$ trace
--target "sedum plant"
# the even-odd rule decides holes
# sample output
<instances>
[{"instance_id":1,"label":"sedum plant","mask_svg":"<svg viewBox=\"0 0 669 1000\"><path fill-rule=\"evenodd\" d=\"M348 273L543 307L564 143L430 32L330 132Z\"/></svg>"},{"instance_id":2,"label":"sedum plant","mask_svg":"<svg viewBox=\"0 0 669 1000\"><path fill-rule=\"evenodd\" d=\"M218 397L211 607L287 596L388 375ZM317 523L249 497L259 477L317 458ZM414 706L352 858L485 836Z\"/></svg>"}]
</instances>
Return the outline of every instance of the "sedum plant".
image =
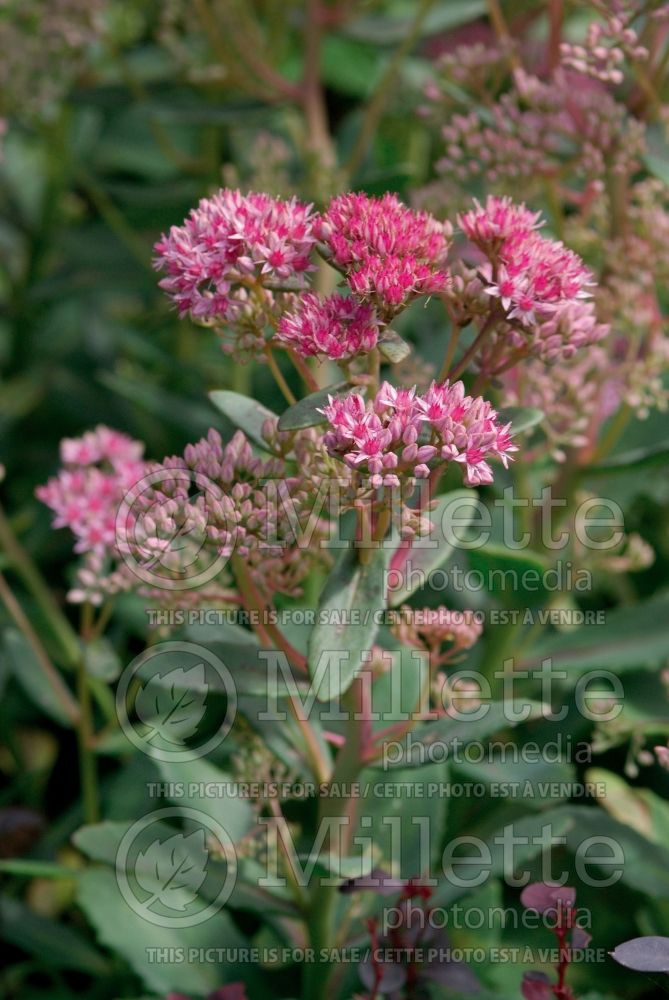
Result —
<instances>
[{"instance_id":1,"label":"sedum plant","mask_svg":"<svg viewBox=\"0 0 669 1000\"><path fill-rule=\"evenodd\" d=\"M53 83L31 59L3 113L32 89L31 126L68 147L69 109L53 110L89 45L96 47L85 85L99 77L102 108L123 79L146 112L157 148L195 207L173 209L151 256L90 170L79 164L67 210L76 216L83 191L172 312L181 358L198 353L207 410L158 395L157 420L186 421L167 454L106 421L61 441L59 469L36 489L37 498L75 541L67 601L81 617L78 633L45 587L0 511L0 543L44 621L44 641L0 574L0 596L12 624L4 646L17 674L29 663L32 695L57 722L77 730L82 815L69 824L76 858L18 860L9 875L72 880L76 914L135 975L87 955L103 996L160 998L406 1000L440 997L601 999L619 983L589 946L615 946L620 914L652 944L612 952L628 968L666 972L667 813L660 795L630 783L656 762L645 746L666 738L666 596L643 601L627 574L652 566L656 531L627 531L622 514L640 472L666 459L666 443L628 450L619 443L666 410L667 175L653 151L664 138L668 13L661 3L387 3L229 3L172 1L152 19L140 4L61 4L71 60ZM218 99L228 85L244 117L249 99L270 107L277 134L262 134L222 173L211 128L199 156L169 124L171 112L217 122ZM340 54L371 52L377 85L335 136L327 100L341 83ZM557 947L537 958L494 923L499 910L524 932L528 913L554 933ZM154 67L169 59L167 79L178 66L191 103L151 114ZM405 138L422 161L407 179L387 181L376 160ZM48 294L27 272L12 307ZM624 707L626 671L654 679ZM149 47L147 66L123 52L125 34ZM1 34L32 37L33 7ZM79 123L81 148L102 120L97 110ZM630 907L623 892L645 894L644 909ZM577 922L593 908L606 929ZM73 689L50 660L77 676ZM387 139L402 114L401 140ZM589 766L601 752L611 770Z\"/></svg>"}]
</instances>

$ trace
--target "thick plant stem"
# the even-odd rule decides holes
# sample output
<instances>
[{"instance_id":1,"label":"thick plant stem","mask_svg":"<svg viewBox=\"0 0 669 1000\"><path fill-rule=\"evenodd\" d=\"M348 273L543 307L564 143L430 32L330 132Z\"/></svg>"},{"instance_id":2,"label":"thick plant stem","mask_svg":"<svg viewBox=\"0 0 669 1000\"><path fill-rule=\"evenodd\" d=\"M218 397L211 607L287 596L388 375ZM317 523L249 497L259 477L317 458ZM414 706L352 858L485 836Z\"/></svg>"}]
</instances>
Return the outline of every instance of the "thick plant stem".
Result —
<instances>
[{"instance_id":1,"label":"thick plant stem","mask_svg":"<svg viewBox=\"0 0 669 1000\"><path fill-rule=\"evenodd\" d=\"M448 377L451 382L465 372L469 365L494 329L495 326L500 317L496 310L493 310L488 317L472 343L460 360L449 373Z\"/></svg>"},{"instance_id":2,"label":"thick plant stem","mask_svg":"<svg viewBox=\"0 0 669 1000\"><path fill-rule=\"evenodd\" d=\"M328 983L331 970L330 957L325 953L336 946L336 914L339 895L337 886L323 884L316 874L316 880L311 889L308 922L310 944L315 953L314 960L306 965L303 993L304 1000L325 1000L330 996ZM348 713L344 744L338 755L331 781L332 786L346 787L355 782L363 769L371 734L370 686L360 674L353 682L343 699L343 703ZM325 795L320 799L319 826L329 820L340 818L344 820L339 841L342 857L348 853L355 830L359 800L352 795L345 797Z\"/></svg>"},{"instance_id":3,"label":"thick plant stem","mask_svg":"<svg viewBox=\"0 0 669 1000\"><path fill-rule=\"evenodd\" d=\"M95 736L92 709L90 680L86 667L85 657L82 652L77 663L77 693L80 709L77 728L79 757L80 783L85 823L90 824L95 823L100 819L97 767L94 749ZM95 630L92 604L86 603L81 606L81 635L84 645L95 637Z\"/></svg>"},{"instance_id":4,"label":"thick plant stem","mask_svg":"<svg viewBox=\"0 0 669 1000\"><path fill-rule=\"evenodd\" d=\"M87 824L97 823L100 817L97 777L97 769L93 745L94 736L92 722L92 710L89 685L85 665L82 660L77 672L77 690L81 711L79 723L77 729L78 739L80 783L83 807L84 819Z\"/></svg>"},{"instance_id":5,"label":"thick plant stem","mask_svg":"<svg viewBox=\"0 0 669 1000\"><path fill-rule=\"evenodd\" d=\"M257 613L257 623L253 627L260 640L269 648L273 646L284 653L293 667L304 672L307 668L305 657L301 654L288 642L279 628L270 621L271 615L267 615L267 606L254 584L243 560L237 556L233 556L231 562L242 604L246 610ZM319 741L315 731L307 719L303 717L300 705L295 695L290 694L289 701L291 711L304 739L306 753L315 778L320 783L327 780L330 770L328 759Z\"/></svg>"}]
</instances>

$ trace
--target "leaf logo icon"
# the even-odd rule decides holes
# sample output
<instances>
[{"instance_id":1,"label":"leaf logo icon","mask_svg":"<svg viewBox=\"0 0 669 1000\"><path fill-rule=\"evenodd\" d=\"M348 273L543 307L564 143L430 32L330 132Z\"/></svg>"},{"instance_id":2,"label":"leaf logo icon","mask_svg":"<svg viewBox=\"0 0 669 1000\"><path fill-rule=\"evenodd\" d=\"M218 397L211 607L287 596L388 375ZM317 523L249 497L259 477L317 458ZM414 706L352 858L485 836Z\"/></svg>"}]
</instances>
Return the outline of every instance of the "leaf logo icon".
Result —
<instances>
[{"instance_id":1,"label":"leaf logo icon","mask_svg":"<svg viewBox=\"0 0 669 1000\"><path fill-rule=\"evenodd\" d=\"M204 714L209 686L206 681L204 662L189 668L176 668L164 674L156 673L138 692L135 702L135 710L138 717L150 729L143 739L148 743L158 737L172 746L183 746L184 740L194 734Z\"/></svg>"},{"instance_id":2,"label":"leaf logo icon","mask_svg":"<svg viewBox=\"0 0 669 1000\"><path fill-rule=\"evenodd\" d=\"M135 876L139 886L150 894L149 898L142 905L149 910L157 902L174 911L182 912L198 898L198 891L205 879L208 856L203 828L188 835L178 833L163 842L157 839L137 855Z\"/></svg>"}]
</instances>

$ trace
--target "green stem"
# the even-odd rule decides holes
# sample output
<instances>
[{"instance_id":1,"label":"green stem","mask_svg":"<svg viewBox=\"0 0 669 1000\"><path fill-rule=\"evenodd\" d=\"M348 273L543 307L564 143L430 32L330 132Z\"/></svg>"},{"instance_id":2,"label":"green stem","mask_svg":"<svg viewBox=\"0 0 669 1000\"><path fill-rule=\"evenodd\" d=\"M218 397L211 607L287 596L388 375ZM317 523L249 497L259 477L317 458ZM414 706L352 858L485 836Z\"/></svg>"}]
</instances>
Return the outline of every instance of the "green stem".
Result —
<instances>
[{"instance_id":1,"label":"green stem","mask_svg":"<svg viewBox=\"0 0 669 1000\"><path fill-rule=\"evenodd\" d=\"M59 607L27 552L16 538L4 511L0 506L0 547L7 557L9 563L39 606L60 647L65 665L74 670L80 658L80 648L77 634Z\"/></svg>"},{"instance_id":2,"label":"green stem","mask_svg":"<svg viewBox=\"0 0 669 1000\"><path fill-rule=\"evenodd\" d=\"M297 402L296 398L287 383L278 365L270 347L268 345L265 350L268 366L273 376L287 403L292 406Z\"/></svg>"},{"instance_id":3,"label":"green stem","mask_svg":"<svg viewBox=\"0 0 669 1000\"><path fill-rule=\"evenodd\" d=\"M52 690L60 704L66 717L75 725L79 724L81 713L80 708L60 674L51 661L38 636L20 604L8 584L4 576L0 572L0 598L10 616L31 648L46 682Z\"/></svg>"},{"instance_id":4,"label":"green stem","mask_svg":"<svg viewBox=\"0 0 669 1000\"><path fill-rule=\"evenodd\" d=\"M321 960L319 956L321 949L333 949L336 941L336 913L339 896L338 887L323 884L319 875L311 889L308 922L310 944L315 952L315 960L305 965L305 975L303 987L303 1000L327 1000L330 996L328 985L332 966L327 958ZM355 782L363 768L371 733L370 710L366 696L367 689L363 677L357 676L341 701L348 712L345 731L345 741L337 757L331 780L332 786L344 787ZM326 795L320 798L319 824L332 818L346 817L347 824L340 841L343 855L347 855L355 830L359 800L353 796L344 797Z\"/></svg>"},{"instance_id":5,"label":"green stem","mask_svg":"<svg viewBox=\"0 0 669 1000\"><path fill-rule=\"evenodd\" d=\"M632 409L628 404L624 404L617 412L600 443L597 447L592 458L593 463L601 462L608 456L615 446L630 420L633 413Z\"/></svg>"},{"instance_id":6,"label":"green stem","mask_svg":"<svg viewBox=\"0 0 669 1000\"><path fill-rule=\"evenodd\" d=\"M287 640L279 628L270 622L272 615L266 614L268 607L255 586L244 562L239 556L232 556L231 565L239 591L242 605L246 610L256 612L260 624L252 626L262 643L269 647L273 644L276 648L284 653L295 668L305 672L307 668L306 659ZM329 761L315 731L307 719L303 717L301 707L294 695L289 694L289 703L292 714L304 740L306 754L314 776L319 783L327 781L330 771Z\"/></svg>"},{"instance_id":7,"label":"green stem","mask_svg":"<svg viewBox=\"0 0 669 1000\"><path fill-rule=\"evenodd\" d=\"M448 376L450 381L459 378L474 358L485 341L492 332L500 316L494 308L487 318L474 340L460 360L451 371Z\"/></svg>"},{"instance_id":8,"label":"green stem","mask_svg":"<svg viewBox=\"0 0 669 1000\"><path fill-rule=\"evenodd\" d=\"M421 29L434 0L421 0L415 18L404 39L393 55L382 78L367 105L358 137L345 167L345 175L349 178L353 177L362 164L377 127L396 76L405 57L411 52L419 37Z\"/></svg>"},{"instance_id":9,"label":"green stem","mask_svg":"<svg viewBox=\"0 0 669 1000\"><path fill-rule=\"evenodd\" d=\"M438 378L439 383L445 381L450 371L462 328L460 325L453 324L446 353Z\"/></svg>"},{"instance_id":10,"label":"green stem","mask_svg":"<svg viewBox=\"0 0 669 1000\"><path fill-rule=\"evenodd\" d=\"M97 769L94 748L95 739L90 685L84 656L81 654L77 667L77 692L80 708L80 714L77 727L79 759L80 782L85 823L90 824L97 823L100 817ZM93 608L89 603L82 605L82 639L86 644L93 628Z\"/></svg>"}]
</instances>

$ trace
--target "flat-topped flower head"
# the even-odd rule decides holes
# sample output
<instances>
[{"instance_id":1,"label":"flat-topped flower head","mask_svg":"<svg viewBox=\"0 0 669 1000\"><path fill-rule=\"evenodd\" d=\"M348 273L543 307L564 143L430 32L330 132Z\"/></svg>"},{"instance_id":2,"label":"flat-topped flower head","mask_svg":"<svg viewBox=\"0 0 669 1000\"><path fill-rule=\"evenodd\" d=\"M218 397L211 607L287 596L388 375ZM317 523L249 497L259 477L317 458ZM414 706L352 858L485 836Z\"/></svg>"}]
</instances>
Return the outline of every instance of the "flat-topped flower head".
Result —
<instances>
[{"instance_id":1,"label":"flat-topped flower head","mask_svg":"<svg viewBox=\"0 0 669 1000\"><path fill-rule=\"evenodd\" d=\"M290 475L283 460L277 457L259 457L242 431L238 430L226 444L217 431L211 428L205 438L186 446L183 454L166 458L151 471L160 472L153 485L143 490L137 501L137 522L132 537L128 536L127 543L136 560L144 564L158 561L167 578L178 580L186 567L217 567L217 575L223 570L231 556L242 558L256 586L265 596L276 593L297 594L302 580L322 554L318 546L309 550L298 547L292 516L313 504L309 480L302 473L308 461L303 447L300 452L303 463L299 474ZM266 442L278 444L281 436L274 421L268 419L263 430ZM316 531L326 530L319 524Z\"/></svg>"},{"instance_id":2,"label":"flat-topped flower head","mask_svg":"<svg viewBox=\"0 0 669 1000\"><path fill-rule=\"evenodd\" d=\"M548 360L561 356L568 357L581 347L596 342L606 334L607 328L597 322L593 306L587 302L593 285L593 276L580 257L561 242L549 239L538 232L539 215L531 212L523 205L515 205L507 198L488 197L484 207L477 203L474 209L458 218L464 232L487 259L477 267L485 293L497 301L501 319L506 319L510 327L509 338L514 339L518 330L530 353Z\"/></svg>"},{"instance_id":3,"label":"flat-topped flower head","mask_svg":"<svg viewBox=\"0 0 669 1000\"><path fill-rule=\"evenodd\" d=\"M375 348L378 341L379 329L378 319L371 305L359 302L354 298L336 294L323 299L312 293L306 293L300 297L296 311L284 314L278 325L277 338L295 348L301 356L312 356L321 355L336 361L349 359L359 354L368 353Z\"/></svg>"},{"instance_id":4,"label":"flat-topped flower head","mask_svg":"<svg viewBox=\"0 0 669 1000\"><path fill-rule=\"evenodd\" d=\"M310 257L314 244L311 208L295 199L283 200L259 193L242 194L239 190L223 189L211 197L202 199L181 226L175 226L155 244L155 267L167 273L160 283L180 312L201 320L234 320L242 306L237 294L251 287L303 286L306 273L312 268Z\"/></svg>"},{"instance_id":5,"label":"flat-topped flower head","mask_svg":"<svg viewBox=\"0 0 669 1000\"><path fill-rule=\"evenodd\" d=\"M144 445L120 432L100 426L80 438L62 440L60 451L64 468L44 485L36 489L36 496L54 512L54 527L68 527L76 537L75 552L80 553L92 551L103 554L114 546L115 538L115 519L119 503L125 494L144 474L147 465L142 459Z\"/></svg>"},{"instance_id":6,"label":"flat-topped flower head","mask_svg":"<svg viewBox=\"0 0 669 1000\"><path fill-rule=\"evenodd\" d=\"M445 643L450 644L445 656L449 659L462 651L470 649L479 639L483 630L481 617L471 610L452 610L442 605L435 608L413 608L404 604L400 609L396 622L392 625L391 630L404 645L420 649L438 649Z\"/></svg>"},{"instance_id":7,"label":"flat-topped flower head","mask_svg":"<svg viewBox=\"0 0 669 1000\"><path fill-rule=\"evenodd\" d=\"M528 234L542 225L540 212L533 213L523 204L517 205L510 198L489 195L483 206L476 199L474 208L458 216L458 223L468 239L485 251L507 239L520 233Z\"/></svg>"},{"instance_id":8,"label":"flat-topped flower head","mask_svg":"<svg viewBox=\"0 0 669 1000\"><path fill-rule=\"evenodd\" d=\"M418 403L433 429L434 434L440 445L440 458L444 461L454 461L464 465L464 483L473 486L493 482L493 473L486 459L497 458L507 467L510 456L518 448L512 443L511 424L501 424L491 403L483 398L466 395L463 383L459 381L451 384L447 381L443 383L433 382Z\"/></svg>"},{"instance_id":9,"label":"flat-topped flower head","mask_svg":"<svg viewBox=\"0 0 669 1000\"><path fill-rule=\"evenodd\" d=\"M326 246L333 265L343 271L352 290L360 297L372 301L385 317L390 317L405 307L413 298L442 291L448 284L446 264L452 230L449 223L440 222L428 213L410 210L392 193L376 198L360 193L348 193L333 199L326 212L316 219L314 229L318 239Z\"/></svg>"},{"instance_id":10,"label":"flat-topped flower head","mask_svg":"<svg viewBox=\"0 0 669 1000\"><path fill-rule=\"evenodd\" d=\"M53 526L57 528L68 527L75 538L74 552L85 556L77 575L78 586L67 595L71 601L101 603L103 596L127 589L135 582L119 563L116 548L116 518L119 507L124 497L146 473L149 465L142 459L144 444L103 425L79 438L62 440L60 449L63 468L45 484L36 489L36 496L54 512Z\"/></svg>"},{"instance_id":11,"label":"flat-topped flower head","mask_svg":"<svg viewBox=\"0 0 669 1000\"><path fill-rule=\"evenodd\" d=\"M383 384L374 400L366 402L360 393L354 392L342 398L329 398L329 404L322 410L330 426L324 437L324 443L329 452L350 467L367 476L372 487L397 487L404 481L429 477L432 468L454 461L464 466L463 479L469 485L492 482L493 476L487 458L499 458L505 466L516 448L511 441L510 425L501 425L490 403L480 397L466 396L462 382L433 384L422 397L414 389L398 389L388 383Z\"/></svg>"}]
</instances>

